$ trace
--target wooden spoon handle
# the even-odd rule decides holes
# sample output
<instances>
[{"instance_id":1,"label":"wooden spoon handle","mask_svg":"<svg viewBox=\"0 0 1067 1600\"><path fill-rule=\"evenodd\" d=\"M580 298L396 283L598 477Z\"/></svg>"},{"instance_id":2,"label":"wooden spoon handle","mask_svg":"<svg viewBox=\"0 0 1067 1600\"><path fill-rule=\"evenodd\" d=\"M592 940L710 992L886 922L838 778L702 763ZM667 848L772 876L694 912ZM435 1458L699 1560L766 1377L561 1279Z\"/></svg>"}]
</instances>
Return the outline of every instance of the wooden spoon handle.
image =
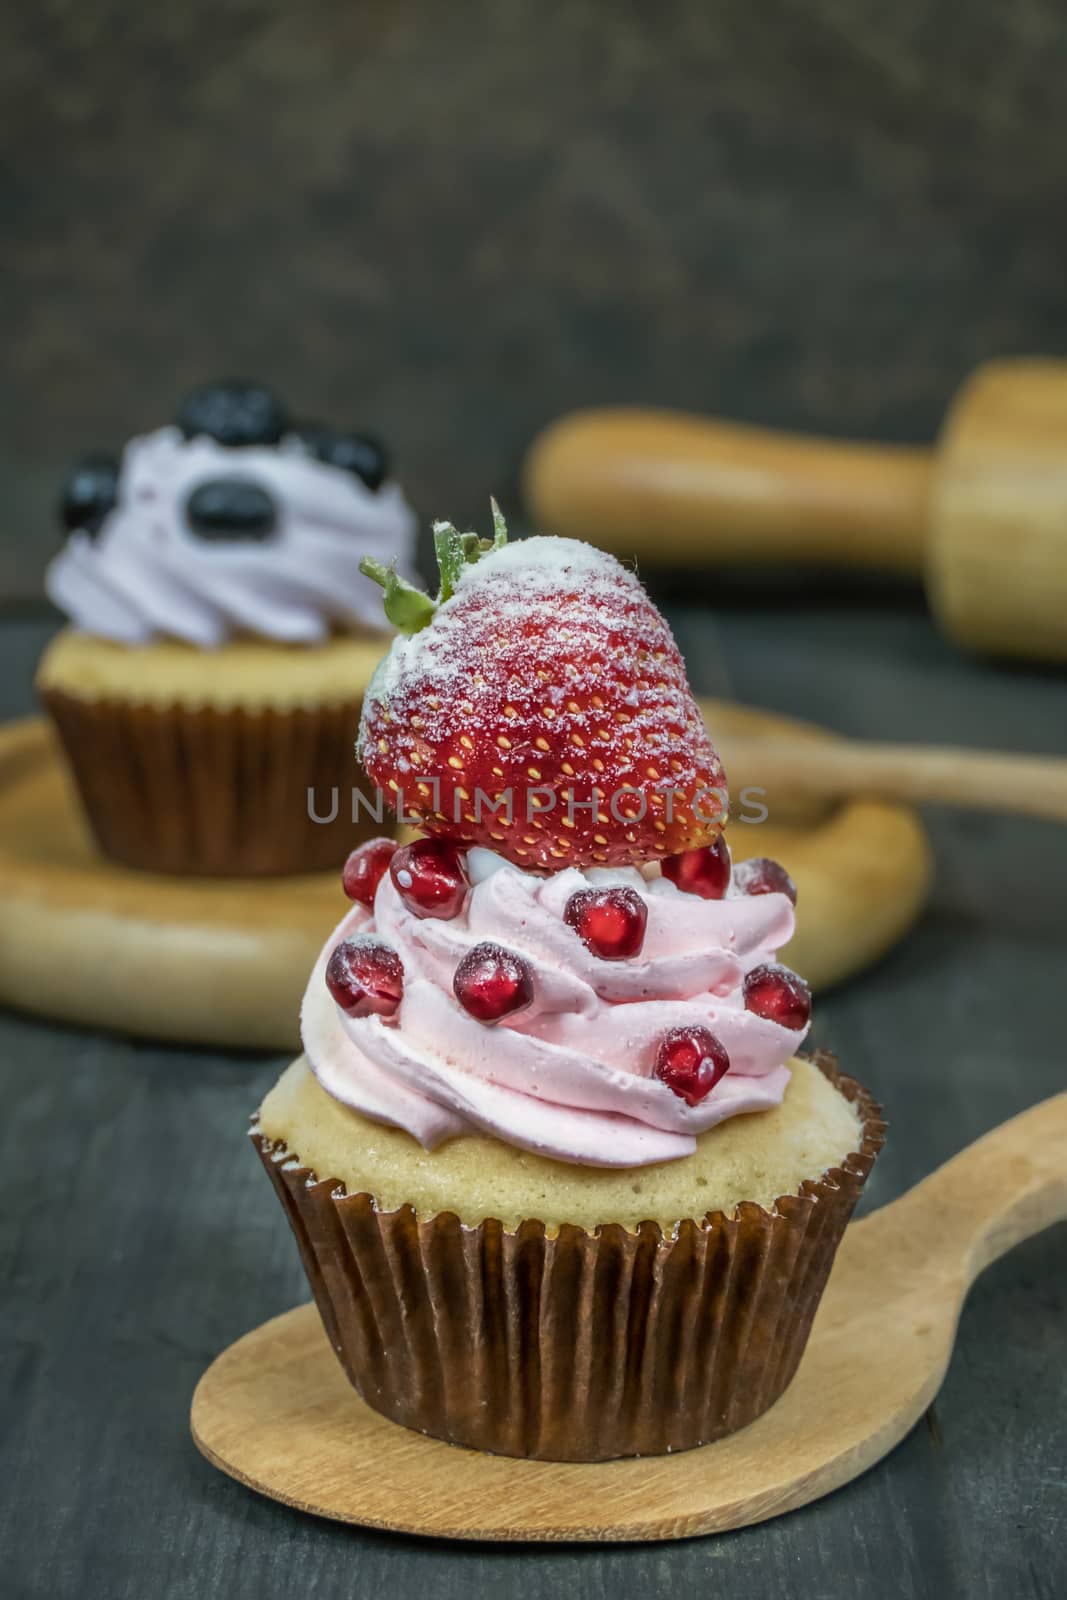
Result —
<instances>
[{"instance_id":1,"label":"wooden spoon handle","mask_svg":"<svg viewBox=\"0 0 1067 1600\"><path fill-rule=\"evenodd\" d=\"M771 817L809 811L811 802L870 795L916 803L935 802L1067 822L1067 760L947 747L866 743L840 739L816 743L802 739L729 736L717 741L713 724L710 729L736 794L747 785L765 788Z\"/></svg>"},{"instance_id":2,"label":"wooden spoon handle","mask_svg":"<svg viewBox=\"0 0 1067 1600\"><path fill-rule=\"evenodd\" d=\"M928 450L885 446L861 446L734 425L668 411L622 408L577 412L554 423L532 445L524 465L524 492L533 523L545 532L585 538L621 556L634 556L653 565L680 564L795 562L871 567L911 573L922 570L933 464Z\"/></svg>"},{"instance_id":3,"label":"wooden spoon handle","mask_svg":"<svg viewBox=\"0 0 1067 1600\"><path fill-rule=\"evenodd\" d=\"M915 1224L930 1241L933 1255L947 1263L955 1258L963 1268L965 1284L971 1282L984 1268L1026 1238L1067 1217L1067 1091L1038 1104L987 1134L944 1165L897 1202L915 1214Z\"/></svg>"}]
</instances>

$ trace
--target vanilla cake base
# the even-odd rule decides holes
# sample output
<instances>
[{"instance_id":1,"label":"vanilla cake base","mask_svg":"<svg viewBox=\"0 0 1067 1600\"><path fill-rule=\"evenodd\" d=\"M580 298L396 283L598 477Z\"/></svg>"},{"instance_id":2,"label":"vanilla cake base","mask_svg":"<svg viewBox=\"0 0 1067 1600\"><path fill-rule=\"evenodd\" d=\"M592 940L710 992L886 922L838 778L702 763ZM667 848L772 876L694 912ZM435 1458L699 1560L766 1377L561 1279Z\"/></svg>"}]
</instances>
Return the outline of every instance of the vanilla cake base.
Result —
<instances>
[{"instance_id":1,"label":"vanilla cake base","mask_svg":"<svg viewBox=\"0 0 1067 1600\"><path fill-rule=\"evenodd\" d=\"M156 705L290 709L358 700L390 642L384 634L336 635L317 645L293 645L252 638L238 638L211 650L174 640L159 640L143 646L127 646L67 627L51 642L38 667L37 687L40 692L58 691L85 700L115 700Z\"/></svg>"},{"instance_id":2,"label":"vanilla cake base","mask_svg":"<svg viewBox=\"0 0 1067 1600\"><path fill-rule=\"evenodd\" d=\"M410 1204L421 1218L449 1211L470 1227L494 1217L511 1230L527 1219L538 1219L551 1231L565 1222L588 1230L612 1222L631 1228L653 1219L667 1232L678 1222L719 1211L729 1216L746 1200L771 1211L777 1198L797 1193L803 1181L817 1179L860 1147L863 1126L855 1108L811 1061L792 1059L792 1077L781 1105L770 1111L732 1117L699 1137L695 1153L680 1160L627 1169L582 1167L539 1156L487 1136L456 1137L428 1153L406 1132L368 1120L327 1095L302 1056L287 1069L260 1107L258 1131L272 1142L282 1141L293 1156L322 1179L338 1179L350 1194L369 1193L384 1212Z\"/></svg>"}]
</instances>

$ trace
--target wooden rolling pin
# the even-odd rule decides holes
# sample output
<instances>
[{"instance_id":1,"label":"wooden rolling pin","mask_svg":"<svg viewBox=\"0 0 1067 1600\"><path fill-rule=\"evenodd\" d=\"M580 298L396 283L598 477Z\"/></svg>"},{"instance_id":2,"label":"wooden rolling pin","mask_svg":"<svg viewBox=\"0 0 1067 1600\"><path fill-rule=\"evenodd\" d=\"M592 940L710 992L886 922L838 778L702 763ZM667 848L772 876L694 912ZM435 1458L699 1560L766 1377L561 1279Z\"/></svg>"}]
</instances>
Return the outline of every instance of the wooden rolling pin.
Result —
<instances>
[{"instance_id":1,"label":"wooden rolling pin","mask_svg":"<svg viewBox=\"0 0 1067 1600\"><path fill-rule=\"evenodd\" d=\"M648 565L796 562L867 567L922 574L931 606L947 634L967 647L1003 655L1067 661L1067 361L1015 359L981 367L957 395L933 450L852 444L792 436L664 411L616 408L579 412L555 422L532 444L524 468L524 491L532 520L540 530L580 537Z\"/></svg>"}]
</instances>

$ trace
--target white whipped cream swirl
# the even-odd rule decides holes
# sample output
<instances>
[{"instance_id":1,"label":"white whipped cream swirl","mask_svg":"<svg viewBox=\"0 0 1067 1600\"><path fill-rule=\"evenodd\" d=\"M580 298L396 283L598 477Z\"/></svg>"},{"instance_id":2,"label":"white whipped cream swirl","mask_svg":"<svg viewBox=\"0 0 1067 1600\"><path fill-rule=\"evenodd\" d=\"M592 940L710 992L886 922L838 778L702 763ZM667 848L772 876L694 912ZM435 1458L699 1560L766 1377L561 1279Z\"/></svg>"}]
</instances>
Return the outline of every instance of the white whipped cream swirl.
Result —
<instances>
[{"instance_id":1,"label":"white whipped cream swirl","mask_svg":"<svg viewBox=\"0 0 1067 1600\"><path fill-rule=\"evenodd\" d=\"M84 632L134 646L164 636L212 649L239 633L290 644L317 644L335 629L383 628L381 590L358 570L361 559L369 555L411 577L417 519L397 484L389 481L373 493L354 474L313 458L293 435L274 447L227 448L203 434L187 440L174 425L128 441L123 454L117 503L95 537L76 529L46 573L46 591L53 602ZM201 483L218 478L249 480L270 493L277 508L277 526L263 541L207 541L190 530L183 512L187 498Z\"/></svg>"},{"instance_id":2,"label":"white whipped cream swirl","mask_svg":"<svg viewBox=\"0 0 1067 1600\"><path fill-rule=\"evenodd\" d=\"M451 921L417 918L404 906L387 872L377 890L373 913L356 906L330 937L309 982L302 1010L302 1041L312 1070L327 1093L367 1117L405 1129L428 1149L459 1134L481 1132L561 1161L608 1167L639 1166L683 1157L695 1150L695 1137L731 1115L768 1109L780 1103L791 1072L786 1064L805 1036L745 1010L741 986L746 971L768 960L793 935L794 907L782 893L707 901L633 869L568 869L546 879L524 872L486 851L476 848L467 855L473 886L464 912ZM325 984L325 967L336 943L359 934L375 934L399 952L405 973L404 995L395 1018L350 1018L335 1004ZM467 1014L452 993L453 974L465 951L487 939L522 954L533 972L533 1006L488 1028ZM640 894L649 913L643 950L631 961L605 961L593 955L562 917L575 890L625 883ZM730 1054L730 1069L703 1101L692 1107L652 1074L657 1046L666 1030L694 1024L710 1028Z\"/></svg>"}]
</instances>

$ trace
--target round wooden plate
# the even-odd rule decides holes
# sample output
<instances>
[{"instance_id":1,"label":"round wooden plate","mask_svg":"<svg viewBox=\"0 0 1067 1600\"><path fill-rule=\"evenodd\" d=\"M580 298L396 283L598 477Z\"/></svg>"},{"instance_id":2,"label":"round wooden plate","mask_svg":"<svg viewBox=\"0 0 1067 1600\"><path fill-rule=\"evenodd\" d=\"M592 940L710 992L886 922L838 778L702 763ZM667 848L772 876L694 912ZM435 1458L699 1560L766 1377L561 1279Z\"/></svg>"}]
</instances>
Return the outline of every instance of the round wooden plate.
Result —
<instances>
[{"instance_id":1,"label":"round wooden plate","mask_svg":"<svg viewBox=\"0 0 1067 1600\"><path fill-rule=\"evenodd\" d=\"M303 988L323 941L345 910L337 874L270 880L180 879L139 873L105 860L92 845L50 727L38 718L0 727L0 1001L52 1019L146 1037L225 1047L288 1049L298 1046L297 1015ZM929 851L919 820L907 806L874 800L850 803L810 822L733 824L729 835L736 859L764 853L783 860L798 884L802 909L799 931L784 957L817 988L843 979L881 956L909 926L922 906L929 880ZM723 702L701 702L710 726L727 733L802 732L803 724ZM831 737L809 727L809 737Z\"/></svg>"}]
</instances>

